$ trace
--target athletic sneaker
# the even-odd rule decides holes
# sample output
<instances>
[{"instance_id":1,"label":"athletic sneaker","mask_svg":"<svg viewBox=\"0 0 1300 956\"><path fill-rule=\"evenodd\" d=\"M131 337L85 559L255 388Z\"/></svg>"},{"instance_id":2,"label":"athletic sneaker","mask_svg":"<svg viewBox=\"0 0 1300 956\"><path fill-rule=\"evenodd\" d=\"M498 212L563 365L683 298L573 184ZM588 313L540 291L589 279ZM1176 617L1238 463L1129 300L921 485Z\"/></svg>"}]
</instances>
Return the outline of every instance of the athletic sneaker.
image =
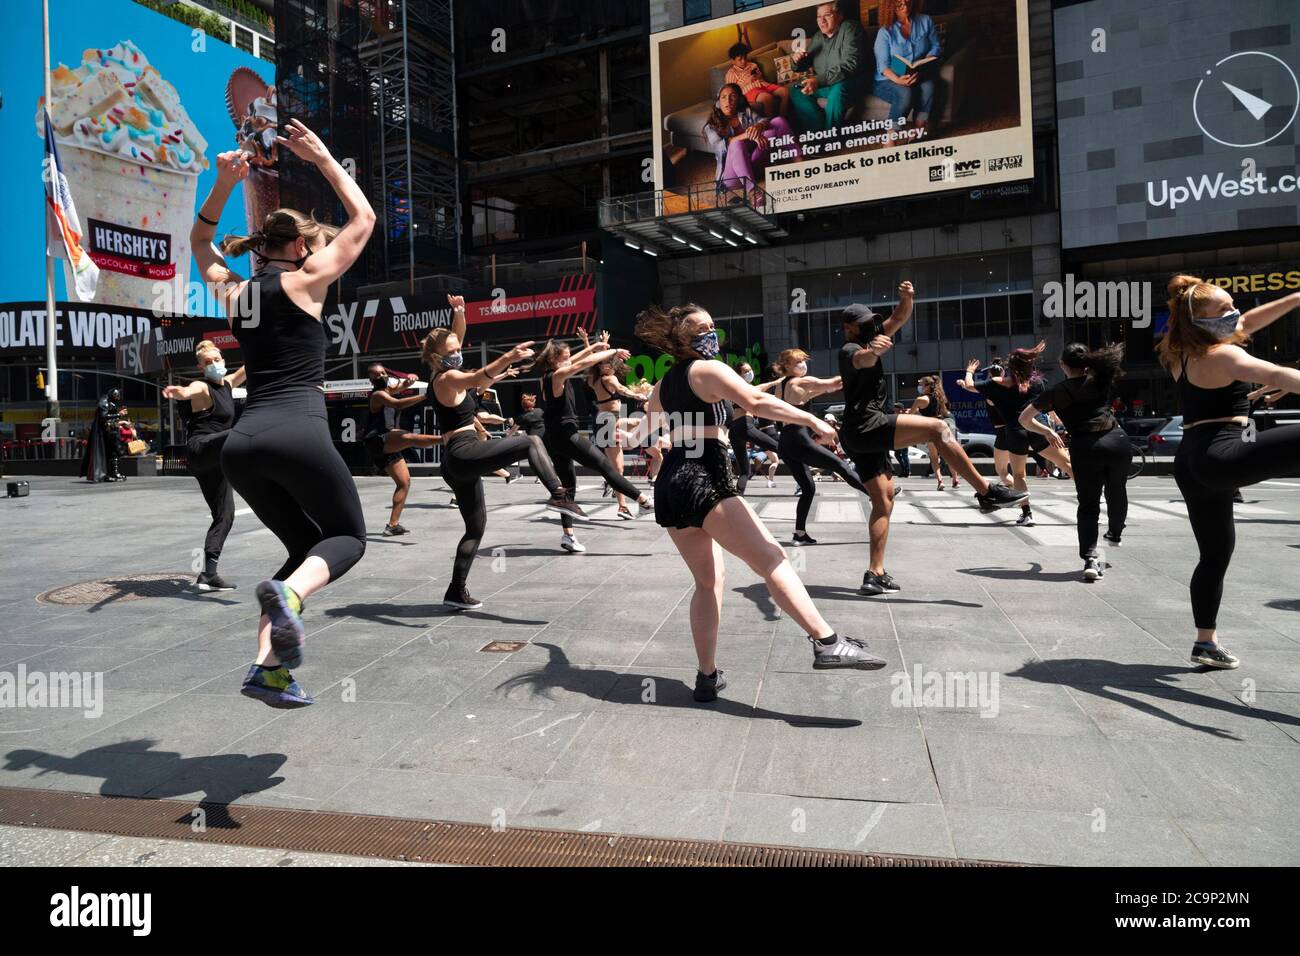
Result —
<instances>
[{"instance_id":1,"label":"athletic sneaker","mask_svg":"<svg viewBox=\"0 0 1300 956\"><path fill-rule=\"evenodd\" d=\"M901 589L888 573L884 572L878 575L868 570L864 575L859 593L869 596L898 593Z\"/></svg>"},{"instance_id":2,"label":"athletic sneaker","mask_svg":"<svg viewBox=\"0 0 1300 956\"><path fill-rule=\"evenodd\" d=\"M1083 580L1090 583L1094 582L1104 576L1104 564L1098 557L1090 557L1085 560L1085 564L1083 572Z\"/></svg>"},{"instance_id":3,"label":"athletic sneaker","mask_svg":"<svg viewBox=\"0 0 1300 956\"><path fill-rule=\"evenodd\" d=\"M796 545L815 544L818 542L805 532L796 531L793 536L792 542Z\"/></svg>"},{"instance_id":4,"label":"athletic sneaker","mask_svg":"<svg viewBox=\"0 0 1300 956\"><path fill-rule=\"evenodd\" d=\"M1022 509L1022 512L1016 522L1016 526L1027 527L1033 527L1035 523L1033 517L1032 511L1027 509Z\"/></svg>"},{"instance_id":5,"label":"athletic sneaker","mask_svg":"<svg viewBox=\"0 0 1300 956\"><path fill-rule=\"evenodd\" d=\"M196 583L196 588L201 592L211 592L232 591L236 589L236 586L224 580L219 574L214 572L210 575L206 573L200 573L197 578Z\"/></svg>"},{"instance_id":6,"label":"athletic sneaker","mask_svg":"<svg viewBox=\"0 0 1300 956\"><path fill-rule=\"evenodd\" d=\"M1028 497L1028 492L1021 492L1000 482L990 483L988 493L983 495L977 493L975 497L981 511L987 513L1002 508L1016 505Z\"/></svg>"},{"instance_id":7,"label":"athletic sneaker","mask_svg":"<svg viewBox=\"0 0 1300 956\"><path fill-rule=\"evenodd\" d=\"M562 535L561 545L562 549L571 553L581 553L587 550L576 538L568 534Z\"/></svg>"},{"instance_id":8,"label":"athletic sneaker","mask_svg":"<svg viewBox=\"0 0 1300 956\"><path fill-rule=\"evenodd\" d=\"M289 670L283 665L273 668L253 664L250 669L241 687L241 694L248 697L259 700L271 707L279 709L293 709L311 705L313 701L295 680Z\"/></svg>"},{"instance_id":9,"label":"athletic sneaker","mask_svg":"<svg viewBox=\"0 0 1300 956\"><path fill-rule=\"evenodd\" d=\"M606 480L603 485L602 492L602 498L609 497L612 493L612 489L608 481Z\"/></svg>"},{"instance_id":10,"label":"athletic sneaker","mask_svg":"<svg viewBox=\"0 0 1300 956\"><path fill-rule=\"evenodd\" d=\"M305 629L301 619L302 601L296 593L282 582L274 580L264 580L256 586L255 593L263 612L269 616L271 623L270 641L273 651L284 667L292 669L302 665Z\"/></svg>"},{"instance_id":11,"label":"athletic sneaker","mask_svg":"<svg viewBox=\"0 0 1300 956\"><path fill-rule=\"evenodd\" d=\"M457 507L457 500L453 495L448 504L452 507Z\"/></svg>"},{"instance_id":12,"label":"athletic sneaker","mask_svg":"<svg viewBox=\"0 0 1300 956\"><path fill-rule=\"evenodd\" d=\"M774 488L775 484L774 480L768 477L767 482L767 488Z\"/></svg>"},{"instance_id":13,"label":"athletic sneaker","mask_svg":"<svg viewBox=\"0 0 1300 956\"><path fill-rule=\"evenodd\" d=\"M620 507L617 511L617 517L621 520L635 520L635 517L629 509L625 507Z\"/></svg>"},{"instance_id":14,"label":"athletic sneaker","mask_svg":"<svg viewBox=\"0 0 1300 956\"><path fill-rule=\"evenodd\" d=\"M411 532L399 523L398 524L386 525L382 533L383 537L405 535Z\"/></svg>"},{"instance_id":15,"label":"athletic sneaker","mask_svg":"<svg viewBox=\"0 0 1300 956\"><path fill-rule=\"evenodd\" d=\"M565 491L561 491L552 495L548 500L546 506L548 510L564 513L581 520L590 520L588 516Z\"/></svg>"},{"instance_id":16,"label":"athletic sneaker","mask_svg":"<svg viewBox=\"0 0 1300 956\"><path fill-rule=\"evenodd\" d=\"M505 484L509 485L515 481L519 480L523 477L522 472L511 472L504 480Z\"/></svg>"},{"instance_id":17,"label":"athletic sneaker","mask_svg":"<svg viewBox=\"0 0 1300 956\"><path fill-rule=\"evenodd\" d=\"M725 689L727 685L724 673L718 668L712 676L697 672L694 693L694 701L703 703L716 701L718 697L718 691Z\"/></svg>"},{"instance_id":18,"label":"athletic sneaker","mask_svg":"<svg viewBox=\"0 0 1300 956\"><path fill-rule=\"evenodd\" d=\"M1233 502L1239 504L1245 504L1245 500L1242 492L1238 489L1234 494L1233 498Z\"/></svg>"},{"instance_id":19,"label":"athletic sneaker","mask_svg":"<svg viewBox=\"0 0 1300 956\"><path fill-rule=\"evenodd\" d=\"M654 510L653 502L648 498L643 502L638 502L638 512L637 517L653 514Z\"/></svg>"},{"instance_id":20,"label":"athletic sneaker","mask_svg":"<svg viewBox=\"0 0 1300 956\"><path fill-rule=\"evenodd\" d=\"M814 651L813 669L845 669L876 670L885 667L887 662L866 652L866 642L858 639L843 637L832 634L833 643L827 644L820 639L808 638L813 645Z\"/></svg>"},{"instance_id":21,"label":"athletic sneaker","mask_svg":"<svg viewBox=\"0 0 1300 956\"><path fill-rule=\"evenodd\" d=\"M449 586L443 600L444 605L465 610L477 609L483 606L481 602L471 596L464 584L457 586L453 584Z\"/></svg>"},{"instance_id":22,"label":"athletic sneaker","mask_svg":"<svg viewBox=\"0 0 1300 956\"><path fill-rule=\"evenodd\" d=\"M1239 665L1239 660L1216 643L1195 642L1193 647L1190 659L1193 663L1219 669L1236 669Z\"/></svg>"},{"instance_id":23,"label":"athletic sneaker","mask_svg":"<svg viewBox=\"0 0 1300 956\"><path fill-rule=\"evenodd\" d=\"M1109 531L1103 534L1103 538L1115 547L1121 547L1121 539L1119 535L1113 535Z\"/></svg>"}]
</instances>

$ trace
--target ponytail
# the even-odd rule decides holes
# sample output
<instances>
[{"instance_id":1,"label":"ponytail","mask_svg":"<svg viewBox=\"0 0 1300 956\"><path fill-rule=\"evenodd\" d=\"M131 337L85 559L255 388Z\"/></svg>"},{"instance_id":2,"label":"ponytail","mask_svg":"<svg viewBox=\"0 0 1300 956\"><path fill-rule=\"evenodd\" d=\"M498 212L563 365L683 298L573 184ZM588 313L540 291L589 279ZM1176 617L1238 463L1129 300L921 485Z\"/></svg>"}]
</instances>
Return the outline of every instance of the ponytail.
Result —
<instances>
[{"instance_id":1,"label":"ponytail","mask_svg":"<svg viewBox=\"0 0 1300 956\"><path fill-rule=\"evenodd\" d=\"M1124 354L1124 347L1122 343L1108 343L1095 350L1089 350L1085 344L1075 342L1066 346L1061 355L1060 360L1066 367L1077 370L1085 370L1099 385L1106 386L1122 376L1122 365Z\"/></svg>"}]
</instances>

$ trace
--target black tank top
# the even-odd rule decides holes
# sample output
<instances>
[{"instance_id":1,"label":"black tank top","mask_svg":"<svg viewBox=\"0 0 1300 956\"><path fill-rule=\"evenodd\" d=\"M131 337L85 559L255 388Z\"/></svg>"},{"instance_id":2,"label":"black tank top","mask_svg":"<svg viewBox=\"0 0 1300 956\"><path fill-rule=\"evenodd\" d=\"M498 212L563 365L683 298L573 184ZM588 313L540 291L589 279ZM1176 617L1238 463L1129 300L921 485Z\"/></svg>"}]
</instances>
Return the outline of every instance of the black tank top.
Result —
<instances>
[{"instance_id":1,"label":"black tank top","mask_svg":"<svg viewBox=\"0 0 1300 956\"><path fill-rule=\"evenodd\" d=\"M368 424L362 439L385 436L390 431L398 427L398 409L391 405L385 404L377 411L370 411Z\"/></svg>"},{"instance_id":2,"label":"black tank top","mask_svg":"<svg viewBox=\"0 0 1300 956\"><path fill-rule=\"evenodd\" d=\"M709 404L696 395L689 382L689 370L693 363L701 359L686 359L671 366L661 381L659 389L659 401L665 413L682 417L684 423L700 422L704 425L714 425L725 426L728 422L728 402L723 400Z\"/></svg>"},{"instance_id":3,"label":"black tank top","mask_svg":"<svg viewBox=\"0 0 1300 956\"><path fill-rule=\"evenodd\" d=\"M280 274L274 273L249 280L258 287L258 308L255 322L245 318L233 318L231 328L243 351L247 369L247 408L270 403L309 389L319 394L323 381L327 341L322 322L300 308L283 292Z\"/></svg>"},{"instance_id":4,"label":"black tank top","mask_svg":"<svg viewBox=\"0 0 1300 956\"><path fill-rule=\"evenodd\" d=\"M789 375L781 379L778 386L780 393L779 397L783 400L790 404L785 396L786 392L786 387L789 380ZM807 411L811 398L804 403L795 407L801 410Z\"/></svg>"},{"instance_id":5,"label":"black tank top","mask_svg":"<svg viewBox=\"0 0 1300 956\"><path fill-rule=\"evenodd\" d=\"M556 398L553 394L552 383L552 373L547 373L542 376L542 394L544 406L544 422L548 428L557 429L562 425L577 425L578 419L576 411L572 376L565 380L561 397Z\"/></svg>"},{"instance_id":6,"label":"black tank top","mask_svg":"<svg viewBox=\"0 0 1300 956\"><path fill-rule=\"evenodd\" d=\"M1249 416L1250 408L1249 393L1251 389L1249 383L1237 381L1216 389L1204 389L1191 383L1184 362L1177 380L1184 427L1206 420Z\"/></svg>"},{"instance_id":7,"label":"black tank top","mask_svg":"<svg viewBox=\"0 0 1300 956\"><path fill-rule=\"evenodd\" d=\"M620 396L614 393L609 393L602 397L601 393L604 389L603 382L598 378L591 387L591 391L595 397L596 402L600 404L619 400Z\"/></svg>"},{"instance_id":8,"label":"black tank top","mask_svg":"<svg viewBox=\"0 0 1300 956\"><path fill-rule=\"evenodd\" d=\"M189 438L218 433L230 429L234 422L234 403L232 389L225 382L213 383L205 381L213 404L205 411L190 413L187 431Z\"/></svg>"},{"instance_id":9,"label":"black tank top","mask_svg":"<svg viewBox=\"0 0 1300 956\"><path fill-rule=\"evenodd\" d=\"M473 423L476 418L477 404L474 399L472 390L467 389L461 402L455 406L445 406L437 396L434 386L438 372L430 379L428 394L432 396L437 428L444 435Z\"/></svg>"},{"instance_id":10,"label":"black tank top","mask_svg":"<svg viewBox=\"0 0 1300 956\"><path fill-rule=\"evenodd\" d=\"M920 414L925 417L930 417L935 418L939 417L939 406L937 400L932 396L927 395L928 399L927 405L920 410Z\"/></svg>"}]
</instances>

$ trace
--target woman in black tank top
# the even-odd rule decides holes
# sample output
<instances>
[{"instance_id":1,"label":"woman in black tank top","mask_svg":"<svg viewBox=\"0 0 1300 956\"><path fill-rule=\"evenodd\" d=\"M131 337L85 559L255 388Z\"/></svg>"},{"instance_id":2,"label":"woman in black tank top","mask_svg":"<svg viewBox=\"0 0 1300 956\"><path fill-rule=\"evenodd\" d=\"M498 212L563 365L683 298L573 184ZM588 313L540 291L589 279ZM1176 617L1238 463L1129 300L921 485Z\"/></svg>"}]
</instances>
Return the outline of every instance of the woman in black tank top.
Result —
<instances>
[{"instance_id":1,"label":"woman in black tank top","mask_svg":"<svg viewBox=\"0 0 1300 956\"><path fill-rule=\"evenodd\" d=\"M482 477L526 457L551 496L545 507L560 513L564 521L586 517L559 480L541 439L533 434L480 440L474 390L519 373L514 364L533 358L532 342L522 343L479 370L463 369L463 354L467 325L463 296L447 295L453 310L452 326L431 331L422 342L422 359L431 371L428 392L443 445L441 474L452 490L466 528L455 552L451 581L444 596L444 605L459 609L475 609L483 605L468 592L467 578L486 527L486 508Z\"/></svg>"},{"instance_id":2,"label":"woman in black tank top","mask_svg":"<svg viewBox=\"0 0 1300 956\"><path fill-rule=\"evenodd\" d=\"M1192 663L1231 670L1240 663L1218 643L1217 620L1225 577L1235 545L1233 497L1238 489L1264 480L1295 474L1300 468L1300 426L1292 425L1255 433L1249 417L1250 382L1300 393L1300 371L1257 359L1243 348L1251 335L1300 307L1300 293L1294 293L1241 314L1224 288L1190 275L1173 276L1168 286L1169 326L1157 354L1177 383L1184 420L1184 434L1176 455L1175 474L1199 548L1199 561L1190 582L1191 603L1197 633L1191 656Z\"/></svg>"},{"instance_id":3,"label":"woman in black tank top","mask_svg":"<svg viewBox=\"0 0 1300 956\"><path fill-rule=\"evenodd\" d=\"M228 375L219 348L211 340L203 340L196 347L195 356L203 378L182 386L169 385L162 390L163 397L172 400L189 400L186 434L187 468L198 481L210 512L211 520L204 545L204 569L198 576L195 587L202 592L235 590L235 586L222 578L218 572L219 557L233 523L234 507L233 491L221 467L221 453L235 418L233 388L243 384L247 375L244 366Z\"/></svg>"},{"instance_id":4,"label":"woman in black tank top","mask_svg":"<svg viewBox=\"0 0 1300 956\"><path fill-rule=\"evenodd\" d=\"M813 668L879 669L886 662L868 655L863 641L838 636L818 612L785 553L736 488L727 453L728 401L762 417L806 428L822 443L834 441L835 431L824 422L748 384L725 363L713 360L720 348L712 317L698 305L688 304L667 311L652 307L639 315L634 333L641 340L677 360L651 394L643 433L667 431L672 442L655 485L656 519L669 535L694 577L695 591L690 604L690 620L697 658L695 701L712 702L727 684L715 661L724 585L723 550L736 555L763 578L774 602L804 630L814 647Z\"/></svg>"},{"instance_id":5,"label":"woman in black tank top","mask_svg":"<svg viewBox=\"0 0 1300 956\"><path fill-rule=\"evenodd\" d=\"M923 376L918 382L918 395L909 410L909 414L918 414L924 417L933 418L943 421L955 439L957 435L956 423L951 417L947 398L943 388L941 376ZM937 443L931 442L927 444L932 473L937 483L937 490L944 490L942 472L946 467L952 480L952 487L956 489L960 482L958 477L942 459Z\"/></svg>"},{"instance_id":6,"label":"woman in black tank top","mask_svg":"<svg viewBox=\"0 0 1300 956\"><path fill-rule=\"evenodd\" d=\"M388 475L395 483L389 520L383 531L383 537L404 535L410 533L399 522L411 485L410 471L402 452L408 448L430 448L441 441L438 435L408 432L400 427L400 412L426 401L425 394L418 392L400 398L396 396L418 380L416 375L396 373L377 363L368 367L367 374L372 390L368 400L368 423L361 440L377 472Z\"/></svg>"},{"instance_id":7,"label":"woman in black tank top","mask_svg":"<svg viewBox=\"0 0 1300 956\"><path fill-rule=\"evenodd\" d=\"M237 150L217 156L217 179L190 233L193 255L205 280L219 289L227 317L244 354L248 376L248 397L243 414L228 435L220 461L233 487L289 552L283 566L255 589L263 614L258 626L258 654L241 692L274 707L301 707L312 702L288 671L302 662L305 631L301 614L304 599L348 571L365 554L366 532L356 485L332 441L322 391L326 341L320 318L329 289L363 252L376 218L360 187L330 154L320 139L297 120L290 120L276 143L317 167L338 196L349 220L338 230L290 208L269 212L250 237L226 236L219 249L214 245L215 229L229 195L249 171L248 156ZM253 277L246 281L232 271L225 258L252 252Z\"/></svg>"}]
</instances>

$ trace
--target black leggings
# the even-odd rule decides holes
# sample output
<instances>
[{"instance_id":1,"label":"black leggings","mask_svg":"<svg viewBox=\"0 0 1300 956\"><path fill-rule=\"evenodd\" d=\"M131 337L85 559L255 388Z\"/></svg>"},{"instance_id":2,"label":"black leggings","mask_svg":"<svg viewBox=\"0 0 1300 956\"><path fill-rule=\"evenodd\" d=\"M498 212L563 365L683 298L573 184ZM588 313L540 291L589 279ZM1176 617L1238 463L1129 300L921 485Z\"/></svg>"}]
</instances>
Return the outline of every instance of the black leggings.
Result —
<instances>
[{"instance_id":1,"label":"black leggings","mask_svg":"<svg viewBox=\"0 0 1300 956\"><path fill-rule=\"evenodd\" d=\"M519 435L482 441L474 432L465 432L452 437L443 449L442 476L451 488L465 525L465 531L457 547L453 565L452 587L464 587L486 527L487 515L482 477L526 458L549 492L554 495L563 487L539 436Z\"/></svg>"},{"instance_id":2,"label":"black leggings","mask_svg":"<svg viewBox=\"0 0 1300 956\"><path fill-rule=\"evenodd\" d=\"M1077 529L1080 558L1096 557L1101 498L1104 493L1107 506L1108 530L1111 536L1118 539L1124 530L1128 511L1127 480L1133 454L1131 444L1122 429L1116 426L1105 432L1083 432L1072 435L1070 449L1073 475L1078 498L1077 515Z\"/></svg>"},{"instance_id":3,"label":"black leggings","mask_svg":"<svg viewBox=\"0 0 1300 956\"><path fill-rule=\"evenodd\" d=\"M362 558L366 548L366 528L355 482L332 442L324 409L324 397L318 392L314 398L302 399L295 396L286 403L249 407L226 439L220 463L232 486L287 549L288 559L272 577L283 581L309 557L319 557L328 565L331 582L337 580Z\"/></svg>"},{"instance_id":4,"label":"black leggings","mask_svg":"<svg viewBox=\"0 0 1300 956\"><path fill-rule=\"evenodd\" d=\"M197 478L212 518L205 540L204 553L204 574L211 575L217 572L219 559L226 539L233 525L234 509L233 491L221 467L221 453L229 432L225 431L213 435L197 436L187 445L187 462L189 471Z\"/></svg>"},{"instance_id":5,"label":"black leggings","mask_svg":"<svg viewBox=\"0 0 1300 956\"><path fill-rule=\"evenodd\" d=\"M642 494L591 441L578 432L576 426L567 426L559 430L548 427L544 437L545 448L553 463L561 483L571 495L576 496L577 483L575 462L583 464L599 472L615 491L638 501ZM571 528L573 519L567 514L562 514L562 524L565 529Z\"/></svg>"},{"instance_id":6,"label":"black leggings","mask_svg":"<svg viewBox=\"0 0 1300 956\"><path fill-rule=\"evenodd\" d=\"M830 471L840 476L852 487L865 494L869 493L855 470L827 447L817 444L804 426L785 424L782 429L778 446L780 456L790 469L800 490L796 513L796 532L805 531L807 518L810 512L816 491L815 483L809 471L810 467Z\"/></svg>"},{"instance_id":7,"label":"black leggings","mask_svg":"<svg viewBox=\"0 0 1300 956\"><path fill-rule=\"evenodd\" d=\"M779 453L777 440L759 428L751 415L737 415L731 419L728 428L730 444L736 460L736 483L740 494L744 494L750 474L750 465L747 453L747 444L753 444L769 451Z\"/></svg>"},{"instance_id":8,"label":"black leggings","mask_svg":"<svg viewBox=\"0 0 1300 956\"><path fill-rule=\"evenodd\" d=\"M1253 441L1244 441L1242 424L1216 423L1186 428L1176 456L1175 477L1185 502L1199 550L1199 561L1190 581L1191 600L1196 628L1215 629L1223 591L1223 583L1235 545L1233 498L1238 488L1300 471L1300 426L1290 425L1256 433Z\"/></svg>"}]
</instances>

